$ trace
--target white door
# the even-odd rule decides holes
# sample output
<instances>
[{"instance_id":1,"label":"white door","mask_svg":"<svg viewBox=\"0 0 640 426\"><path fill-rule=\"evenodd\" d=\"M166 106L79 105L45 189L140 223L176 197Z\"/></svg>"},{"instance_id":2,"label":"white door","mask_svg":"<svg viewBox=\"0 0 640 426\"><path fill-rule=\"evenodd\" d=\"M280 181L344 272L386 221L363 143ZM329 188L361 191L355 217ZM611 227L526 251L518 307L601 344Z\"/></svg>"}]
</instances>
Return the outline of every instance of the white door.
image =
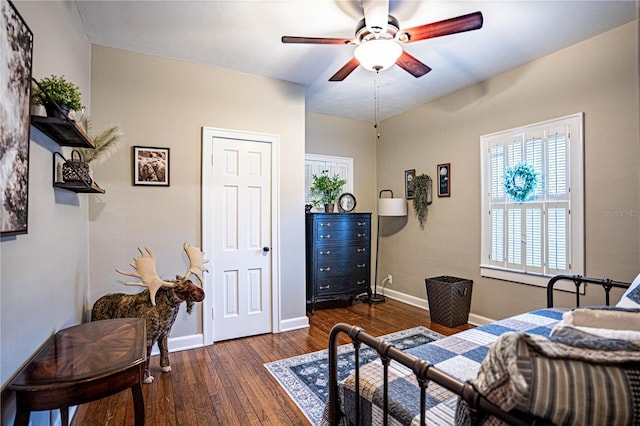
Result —
<instances>
[{"instance_id":1,"label":"white door","mask_svg":"<svg viewBox=\"0 0 640 426\"><path fill-rule=\"evenodd\" d=\"M204 129L203 134L203 246L209 258L209 283L204 308L211 307L212 329L211 342L265 333L273 331L272 322L272 173L272 143L259 135L235 132L230 134L224 131L216 133L214 129Z\"/></svg>"}]
</instances>

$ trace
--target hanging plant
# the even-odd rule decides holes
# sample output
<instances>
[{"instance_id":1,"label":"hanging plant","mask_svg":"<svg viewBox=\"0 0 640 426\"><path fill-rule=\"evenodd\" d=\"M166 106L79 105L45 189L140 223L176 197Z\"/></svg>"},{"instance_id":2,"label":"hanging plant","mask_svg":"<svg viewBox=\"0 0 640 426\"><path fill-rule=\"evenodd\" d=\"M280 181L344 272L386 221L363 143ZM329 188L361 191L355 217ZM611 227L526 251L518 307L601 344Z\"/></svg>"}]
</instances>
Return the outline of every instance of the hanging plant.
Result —
<instances>
[{"instance_id":1,"label":"hanging plant","mask_svg":"<svg viewBox=\"0 0 640 426\"><path fill-rule=\"evenodd\" d=\"M535 189L537 182L537 173L532 165L525 163L521 163L513 167L507 168L504 175L504 189L506 194L512 199L517 202L525 202L529 200Z\"/></svg>"},{"instance_id":2,"label":"hanging plant","mask_svg":"<svg viewBox=\"0 0 640 426\"><path fill-rule=\"evenodd\" d=\"M424 229L424 223L426 222L428 211L428 206L432 201L431 192L432 194L432 180L427 174L420 174L422 175L415 176L411 182L414 194L413 207L419 221L421 229Z\"/></svg>"}]
</instances>

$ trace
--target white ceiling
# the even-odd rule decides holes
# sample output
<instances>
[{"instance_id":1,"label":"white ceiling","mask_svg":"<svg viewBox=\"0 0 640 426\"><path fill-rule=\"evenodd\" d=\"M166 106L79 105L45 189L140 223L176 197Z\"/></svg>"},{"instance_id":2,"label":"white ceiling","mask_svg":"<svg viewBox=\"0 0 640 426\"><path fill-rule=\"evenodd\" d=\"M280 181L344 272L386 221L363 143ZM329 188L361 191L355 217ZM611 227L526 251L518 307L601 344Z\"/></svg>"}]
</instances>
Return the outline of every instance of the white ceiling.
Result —
<instances>
[{"instance_id":1,"label":"white ceiling","mask_svg":"<svg viewBox=\"0 0 640 426\"><path fill-rule=\"evenodd\" d=\"M325 0L177 1L98 1L76 0L90 43L225 68L305 84L307 110L359 120L374 121L374 73L359 67L342 82L328 82L329 78L352 57L354 47L347 45L317 45L281 44L281 35L353 38L357 22L363 17L360 0ZM391 0L390 13L399 20L401 28L413 27L477 11L484 13L483 29L403 45L406 51L432 68L431 72L417 79L396 66L379 73L379 119L385 119L516 67L638 18L638 2L633 0L617 1L534 1L520 0L484 1L443 1Z\"/></svg>"}]
</instances>

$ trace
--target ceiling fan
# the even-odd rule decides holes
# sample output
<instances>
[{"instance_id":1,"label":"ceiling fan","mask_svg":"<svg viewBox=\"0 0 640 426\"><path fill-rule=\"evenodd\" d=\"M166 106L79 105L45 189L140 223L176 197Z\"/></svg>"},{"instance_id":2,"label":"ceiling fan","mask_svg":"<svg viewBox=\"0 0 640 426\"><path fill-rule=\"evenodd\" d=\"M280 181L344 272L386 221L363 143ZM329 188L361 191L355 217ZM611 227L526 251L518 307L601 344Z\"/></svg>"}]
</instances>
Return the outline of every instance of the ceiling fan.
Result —
<instances>
[{"instance_id":1,"label":"ceiling fan","mask_svg":"<svg viewBox=\"0 0 640 426\"><path fill-rule=\"evenodd\" d=\"M348 76L360 65L367 69L378 72L388 68L395 64L417 78L429 72L431 68L402 49L402 44L479 29L483 26L483 17L481 12L476 12L436 22L405 29L401 29L398 20L389 14L389 0L363 0L364 17L357 25L354 38L333 38L286 36L281 37L282 43L355 45L357 45L354 56L328 80L333 81L342 81Z\"/></svg>"}]
</instances>

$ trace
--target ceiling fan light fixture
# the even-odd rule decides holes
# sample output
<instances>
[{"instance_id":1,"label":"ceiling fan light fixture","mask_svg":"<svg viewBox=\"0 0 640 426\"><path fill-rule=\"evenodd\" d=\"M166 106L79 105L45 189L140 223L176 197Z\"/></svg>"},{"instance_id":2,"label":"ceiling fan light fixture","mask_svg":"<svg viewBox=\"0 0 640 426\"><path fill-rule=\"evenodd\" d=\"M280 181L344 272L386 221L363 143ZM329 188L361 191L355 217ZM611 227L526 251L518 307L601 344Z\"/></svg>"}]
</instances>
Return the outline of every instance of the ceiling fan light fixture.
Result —
<instances>
[{"instance_id":1,"label":"ceiling fan light fixture","mask_svg":"<svg viewBox=\"0 0 640 426\"><path fill-rule=\"evenodd\" d=\"M354 55L363 67L372 71L378 71L388 69L395 63L402 53L402 48L396 41L389 39L373 39L364 42L356 47Z\"/></svg>"}]
</instances>

